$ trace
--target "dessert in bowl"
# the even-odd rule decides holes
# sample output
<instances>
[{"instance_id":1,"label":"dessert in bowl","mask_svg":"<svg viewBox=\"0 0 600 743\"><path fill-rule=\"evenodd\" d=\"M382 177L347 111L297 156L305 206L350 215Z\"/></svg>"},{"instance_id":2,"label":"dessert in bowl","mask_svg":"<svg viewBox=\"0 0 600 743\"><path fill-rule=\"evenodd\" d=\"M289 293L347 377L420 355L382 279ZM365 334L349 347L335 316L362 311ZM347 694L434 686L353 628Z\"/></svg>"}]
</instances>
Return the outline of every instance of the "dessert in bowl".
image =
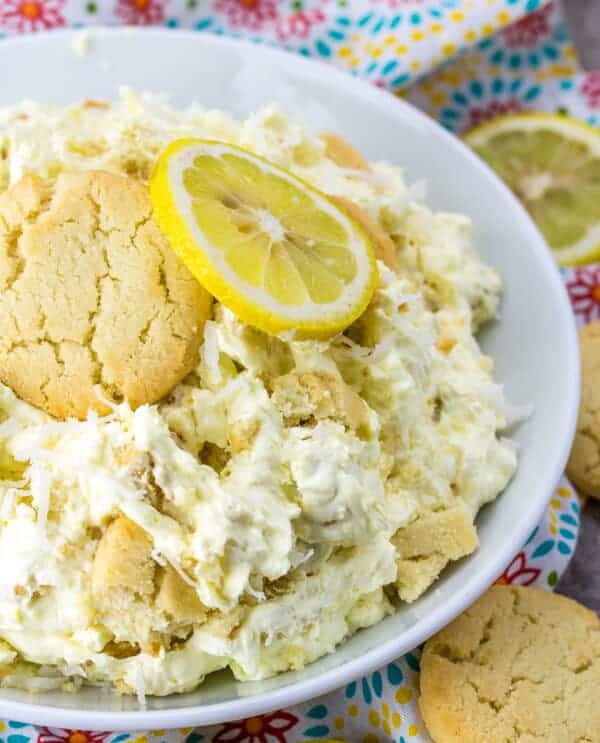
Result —
<instances>
[{"instance_id":1,"label":"dessert in bowl","mask_svg":"<svg viewBox=\"0 0 600 743\"><path fill-rule=\"evenodd\" d=\"M468 216L432 209L396 166L363 156L338 135L312 131L276 106L263 107L242 121L218 110L172 107L158 97L129 91L119 100L91 100L67 107L28 103L2 110L3 162L1 207L3 231L2 364L3 525L0 552L7 570L2 601L3 684L16 688L73 690L98 683L140 697L193 691L215 670L227 668L241 681L260 680L313 663L363 627L373 626L420 597L449 563L477 550L475 518L481 506L499 496L515 472L519 455L504 431L513 414L474 335L488 322L496 323L502 284L498 272L478 256ZM159 181L179 176L165 153L175 140L197 150L181 174L180 192L196 206L196 224L214 247L225 233L229 275L206 252L201 266L190 257L190 238L170 216L182 204ZM310 322L280 309L296 290L291 306L311 305ZM355 282L361 290L346 301L343 287ZM265 290L271 300L262 302L247 286ZM243 256L256 256L257 274Z\"/></svg>"}]
</instances>

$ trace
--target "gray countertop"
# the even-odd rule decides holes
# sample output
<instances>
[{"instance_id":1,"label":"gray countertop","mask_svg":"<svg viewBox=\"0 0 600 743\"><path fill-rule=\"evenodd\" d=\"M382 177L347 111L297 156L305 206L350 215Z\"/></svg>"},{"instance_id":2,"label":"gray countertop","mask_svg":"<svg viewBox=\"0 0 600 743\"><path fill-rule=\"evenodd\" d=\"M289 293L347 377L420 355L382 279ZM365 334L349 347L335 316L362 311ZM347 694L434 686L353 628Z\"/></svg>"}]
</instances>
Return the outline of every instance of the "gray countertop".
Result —
<instances>
[{"instance_id":1,"label":"gray countertop","mask_svg":"<svg viewBox=\"0 0 600 743\"><path fill-rule=\"evenodd\" d=\"M574 40L578 49L580 60L587 69L600 69L600 0L563 0L562 5Z\"/></svg>"},{"instance_id":2,"label":"gray countertop","mask_svg":"<svg viewBox=\"0 0 600 743\"><path fill-rule=\"evenodd\" d=\"M583 509L581 526L578 543L575 554L566 571L563 575L557 587L558 591L579 601L600 614L600 501L590 499Z\"/></svg>"},{"instance_id":3,"label":"gray countertop","mask_svg":"<svg viewBox=\"0 0 600 743\"><path fill-rule=\"evenodd\" d=\"M575 555L557 588L558 591L577 600L600 613L600 501L589 499L582 512L582 523ZM563 0L563 6L571 32L576 44L582 64L589 69L600 69L600 0Z\"/></svg>"}]
</instances>

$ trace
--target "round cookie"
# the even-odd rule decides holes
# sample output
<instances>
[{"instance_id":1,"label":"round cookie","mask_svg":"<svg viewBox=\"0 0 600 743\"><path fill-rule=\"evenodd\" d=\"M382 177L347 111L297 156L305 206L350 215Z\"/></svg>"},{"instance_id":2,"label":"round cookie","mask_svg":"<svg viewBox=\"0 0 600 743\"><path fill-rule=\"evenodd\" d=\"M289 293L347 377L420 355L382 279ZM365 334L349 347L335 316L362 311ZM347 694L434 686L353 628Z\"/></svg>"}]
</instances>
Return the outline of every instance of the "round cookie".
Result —
<instances>
[{"instance_id":1,"label":"round cookie","mask_svg":"<svg viewBox=\"0 0 600 743\"><path fill-rule=\"evenodd\" d=\"M600 681L600 621L594 612L565 597L538 589L513 586L495 586L453 622L426 643L421 661L419 706L426 725L435 743L526 743L537 741L548 743L598 743L600 739L600 705L596 699Z\"/></svg>"},{"instance_id":2,"label":"round cookie","mask_svg":"<svg viewBox=\"0 0 600 743\"><path fill-rule=\"evenodd\" d=\"M577 430L567 468L567 475L576 487L586 495L600 498L600 320L584 326L579 332L579 338L581 358L581 397Z\"/></svg>"},{"instance_id":3,"label":"round cookie","mask_svg":"<svg viewBox=\"0 0 600 743\"><path fill-rule=\"evenodd\" d=\"M211 298L179 261L153 219L145 187L134 179L110 173L92 171L60 175L52 190L35 177L27 176L0 196L0 381L12 388L19 397L58 418L85 418L90 408L103 415L110 411L98 394L118 403L125 399L134 407L155 402L169 392L196 364L204 323L210 314Z\"/></svg>"}]
</instances>

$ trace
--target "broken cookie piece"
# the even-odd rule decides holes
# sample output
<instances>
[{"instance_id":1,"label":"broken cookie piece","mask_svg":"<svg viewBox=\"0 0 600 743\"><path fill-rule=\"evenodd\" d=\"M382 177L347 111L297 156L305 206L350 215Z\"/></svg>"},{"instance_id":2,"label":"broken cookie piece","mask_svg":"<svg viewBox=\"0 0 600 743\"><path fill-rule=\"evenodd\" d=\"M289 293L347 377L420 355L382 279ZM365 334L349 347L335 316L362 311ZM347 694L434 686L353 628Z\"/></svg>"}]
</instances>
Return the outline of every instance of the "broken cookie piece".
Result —
<instances>
[{"instance_id":1,"label":"broken cookie piece","mask_svg":"<svg viewBox=\"0 0 600 743\"><path fill-rule=\"evenodd\" d=\"M349 142L339 135L333 132L322 132L321 138L325 144L325 153L327 157L340 167L357 170L370 170L370 165L367 159Z\"/></svg>"},{"instance_id":2,"label":"broken cookie piece","mask_svg":"<svg viewBox=\"0 0 600 743\"><path fill-rule=\"evenodd\" d=\"M158 564L153 555L153 542L150 536L137 524L125 516L119 516L108 527L99 542L94 559L92 573L92 595L102 623L113 633L114 639L105 651L110 654L126 652L129 656L141 642L142 647L158 646L163 641L169 642L172 634L205 621L207 617L207 609L201 602L192 586L185 582L171 565L162 561Z\"/></svg>"},{"instance_id":3,"label":"broken cookie piece","mask_svg":"<svg viewBox=\"0 0 600 743\"><path fill-rule=\"evenodd\" d=\"M347 198L342 196L331 196L332 199L340 209L344 211L363 228L370 240L373 246L376 258L384 262L389 269L396 272L398 271L398 265L396 255L396 245L392 239L379 223L374 220L354 202Z\"/></svg>"},{"instance_id":4,"label":"broken cookie piece","mask_svg":"<svg viewBox=\"0 0 600 743\"><path fill-rule=\"evenodd\" d=\"M125 516L118 516L108 527L99 542L94 559L92 573L92 592L95 602L102 610L107 611L126 607L137 598L142 600L151 598L155 592L154 580L157 566L151 555L153 543L149 535L140 527Z\"/></svg>"},{"instance_id":5,"label":"broken cookie piece","mask_svg":"<svg viewBox=\"0 0 600 743\"><path fill-rule=\"evenodd\" d=\"M339 421L350 430L366 433L370 428L370 409L364 400L347 384L341 378L325 372L293 372L276 378L273 382L272 400L281 411L288 425L295 425L312 418L316 420L331 419Z\"/></svg>"},{"instance_id":6,"label":"broken cookie piece","mask_svg":"<svg viewBox=\"0 0 600 743\"><path fill-rule=\"evenodd\" d=\"M184 625L203 622L207 616L207 611L201 602L196 592L192 586L185 582L172 566L167 564L160 572L158 580L159 586L156 598L156 606L165 612L171 620L178 624Z\"/></svg>"},{"instance_id":7,"label":"broken cookie piece","mask_svg":"<svg viewBox=\"0 0 600 743\"><path fill-rule=\"evenodd\" d=\"M398 530L392 540L398 554L396 587L400 598L406 601L414 601L431 585L450 561L456 560L473 552L478 546L477 533L470 512L462 505L456 505L443 510L422 515L407 526Z\"/></svg>"}]
</instances>

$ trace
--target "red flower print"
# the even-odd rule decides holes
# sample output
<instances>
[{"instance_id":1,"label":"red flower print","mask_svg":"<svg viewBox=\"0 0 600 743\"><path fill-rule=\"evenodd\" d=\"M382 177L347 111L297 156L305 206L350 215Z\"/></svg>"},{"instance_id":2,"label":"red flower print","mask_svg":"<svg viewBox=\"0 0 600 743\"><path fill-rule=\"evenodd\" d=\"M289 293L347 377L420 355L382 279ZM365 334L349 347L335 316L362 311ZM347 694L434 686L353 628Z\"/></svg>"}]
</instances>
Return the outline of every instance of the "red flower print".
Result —
<instances>
[{"instance_id":1,"label":"red flower print","mask_svg":"<svg viewBox=\"0 0 600 743\"><path fill-rule=\"evenodd\" d=\"M517 553L517 555L501 576L496 580L496 584L502 585L515 584L526 586L533 585L541 573L540 569L526 566L525 556L524 552Z\"/></svg>"},{"instance_id":2,"label":"red flower print","mask_svg":"<svg viewBox=\"0 0 600 743\"><path fill-rule=\"evenodd\" d=\"M66 0L0 0L0 28L21 33L65 26L65 19L62 12Z\"/></svg>"},{"instance_id":3,"label":"red flower print","mask_svg":"<svg viewBox=\"0 0 600 743\"><path fill-rule=\"evenodd\" d=\"M588 105L594 109L600 109L600 71L596 70L586 74L581 85L581 92L586 96Z\"/></svg>"},{"instance_id":4,"label":"red flower print","mask_svg":"<svg viewBox=\"0 0 600 743\"><path fill-rule=\"evenodd\" d=\"M492 100L487 106L481 107L475 107L469 110L468 119L466 128L471 128L477 126L482 123L497 116L508 113L513 113L522 110L522 105L519 99L513 98L504 101Z\"/></svg>"},{"instance_id":5,"label":"red flower print","mask_svg":"<svg viewBox=\"0 0 600 743\"><path fill-rule=\"evenodd\" d=\"M226 14L230 25L234 28L243 28L254 31L260 30L266 25L277 20L278 16L278 0L216 0L213 7L217 12Z\"/></svg>"},{"instance_id":6,"label":"red flower print","mask_svg":"<svg viewBox=\"0 0 600 743\"><path fill-rule=\"evenodd\" d=\"M572 277L567 282L567 288L573 309L576 315L586 324L600 319L600 264L595 266L575 269Z\"/></svg>"},{"instance_id":7,"label":"red flower print","mask_svg":"<svg viewBox=\"0 0 600 743\"><path fill-rule=\"evenodd\" d=\"M107 737L112 734L108 732L87 732L83 731L44 727L38 728L38 736L37 743L103 743Z\"/></svg>"},{"instance_id":8,"label":"red flower print","mask_svg":"<svg viewBox=\"0 0 600 743\"><path fill-rule=\"evenodd\" d=\"M213 743L287 743L285 734L297 724L298 718L289 712L279 711L270 715L266 715L226 724L213 739Z\"/></svg>"},{"instance_id":9,"label":"red flower print","mask_svg":"<svg viewBox=\"0 0 600 743\"><path fill-rule=\"evenodd\" d=\"M550 16L553 10L553 4L551 3L540 9L525 16L515 23L507 27L502 33L503 40L508 48L512 48L520 46L533 47L542 39L548 36L550 32Z\"/></svg>"},{"instance_id":10,"label":"red flower print","mask_svg":"<svg viewBox=\"0 0 600 743\"><path fill-rule=\"evenodd\" d=\"M165 6L169 0L118 0L115 9L115 13L124 23L129 25L144 26L157 24L161 24L164 20L165 16Z\"/></svg>"},{"instance_id":11,"label":"red flower print","mask_svg":"<svg viewBox=\"0 0 600 743\"><path fill-rule=\"evenodd\" d=\"M326 20L325 14L320 10L315 8L307 11L301 11L280 19L276 22L276 33L280 41L286 41L293 37L306 39L312 27Z\"/></svg>"}]
</instances>

